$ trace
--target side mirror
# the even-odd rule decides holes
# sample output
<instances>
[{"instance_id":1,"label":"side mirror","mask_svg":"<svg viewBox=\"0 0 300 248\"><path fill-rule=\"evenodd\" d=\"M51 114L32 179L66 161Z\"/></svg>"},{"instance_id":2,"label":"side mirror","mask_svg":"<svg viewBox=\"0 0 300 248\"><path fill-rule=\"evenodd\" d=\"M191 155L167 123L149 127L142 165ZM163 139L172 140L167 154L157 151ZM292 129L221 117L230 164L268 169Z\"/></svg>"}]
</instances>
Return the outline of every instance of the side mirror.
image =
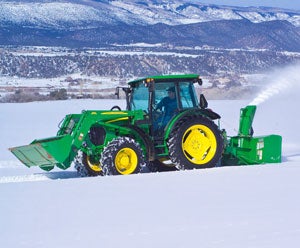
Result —
<instances>
[{"instance_id":1,"label":"side mirror","mask_svg":"<svg viewBox=\"0 0 300 248\"><path fill-rule=\"evenodd\" d=\"M201 80L200 75L197 79L193 80L193 83L199 83L197 84L201 86L203 83L202 78Z\"/></svg>"},{"instance_id":2,"label":"side mirror","mask_svg":"<svg viewBox=\"0 0 300 248\"><path fill-rule=\"evenodd\" d=\"M116 97L117 95L117 99L119 99L120 98L119 93L119 87L116 87L115 92Z\"/></svg>"},{"instance_id":3,"label":"side mirror","mask_svg":"<svg viewBox=\"0 0 300 248\"><path fill-rule=\"evenodd\" d=\"M208 103L204 95L202 94L200 94L199 101L200 103L199 104L201 109L206 109L208 107Z\"/></svg>"}]
</instances>

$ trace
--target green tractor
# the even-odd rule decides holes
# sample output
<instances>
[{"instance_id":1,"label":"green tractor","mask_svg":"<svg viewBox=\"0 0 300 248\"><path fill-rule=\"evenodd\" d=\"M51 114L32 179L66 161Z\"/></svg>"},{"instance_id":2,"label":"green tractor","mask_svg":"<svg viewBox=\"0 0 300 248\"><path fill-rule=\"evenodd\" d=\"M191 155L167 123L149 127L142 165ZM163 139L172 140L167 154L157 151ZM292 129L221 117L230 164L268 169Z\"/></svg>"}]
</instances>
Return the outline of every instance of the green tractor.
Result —
<instances>
[{"instance_id":1,"label":"green tractor","mask_svg":"<svg viewBox=\"0 0 300 248\"><path fill-rule=\"evenodd\" d=\"M129 82L127 87L116 87L116 95L120 96L120 90L125 91L127 107L124 111L118 106L113 106L111 110L92 110L84 111L80 114L70 114L65 116L55 137L35 140L29 145L11 148L11 152L23 163L28 167L37 166L47 171L51 170L56 166L62 169L67 169L73 163L80 174L84 176L111 175L125 175L137 173L144 171L162 171L207 168L222 165L232 165L270 163L277 163L281 161L281 136L273 135L253 138L252 123L257 106L248 106L241 110L240 125L238 136L228 138L225 131L220 129L219 119L220 115L207 108L207 102L203 94L197 97L194 84L202 85L202 81L198 74L188 74L186 75L170 75L147 77Z\"/></svg>"}]
</instances>

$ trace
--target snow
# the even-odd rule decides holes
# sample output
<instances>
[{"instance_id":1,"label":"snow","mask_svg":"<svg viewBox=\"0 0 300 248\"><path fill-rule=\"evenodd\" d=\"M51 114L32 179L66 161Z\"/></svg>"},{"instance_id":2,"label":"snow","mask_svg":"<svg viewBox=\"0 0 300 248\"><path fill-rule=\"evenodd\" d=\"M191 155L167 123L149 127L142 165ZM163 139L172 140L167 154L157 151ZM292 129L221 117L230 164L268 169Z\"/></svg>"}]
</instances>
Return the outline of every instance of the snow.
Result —
<instances>
[{"instance_id":1,"label":"snow","mask_svg":"<svg viewBox=\"0 0 300 248\"><path fill-rule=\"evenodd\" d=\"M76 26L77 23L81 23L91 21L104 21L104 14L97 10L91 7L80 4L51 2L49 3L5 3L5 2L1 4L0 11L0 21L11 21L15 23L29 23L44 26L42 25L59 26L61 22L65 22L74 23L72 25Z\"/></svg>"},{"instance_id":2,"label":"snow","mask_svg":"<svg viewBox=\"0 0 300 248\"><path fill-rule=\"evenodd\" d=\"M66 88L70 87L70 82L66 81L66 78L71 77L69 78L77 79L86 80L84 87L90 89L95 89L95 82L98 82L97 87L104 89L115 87L119 85L118 78L114 78L110 77L89 75L83 75L79 73L74 73L68 75L52 78L31 78L4 76L0 76L0 86L4 87L7 86L12 86L16 87L20 86L27 87L37 87L49 89L58 88L62 88L62 87ZM80 88L80 84L79 86L72 86L72 88Z\"/></svg>"},{"instance_id":3,"label":"snow","mask_svg":"<svg viewBox=\"0 0 300 248\"><path fill-rule=\"evenodd\" d=\"M166 1L128 1L126 2L117 0L111 1L85 1L72 0L68 1L4 1L0 6L0 22L5 24L10 23L20 24L28 26L36 25L40 27L48 27L60 29L66 26L70 28L83 28L99 26L99 22L105 24L115 24L119 22L123 22L131 25L135 24L150 25L160 23L164 23L170 25L176 25L203 22L218 20L238 20L245 18L253 22L260 22L274 20L286 20L296 26L299 26L300 20L299 12L290 10L269 8L256 8L252 7L246 8L202 4L197 1L189 1L179 0L164 2Z\"/></svg>"},{"instance_id":4,"label":"snow","mask_svg":"<svg viewBox=\"0 0 300 248\"><path fill-rule=\"evenodd\" d=\"M282 163L251 166L222 167L200 170L157 173L148 173L125 176L113 176L89 178L79 178L73 168L64 171L57 169L47 173L37 168L27 168L15 159L6 148L26 144L37 138L41 138L55 135L58 123L67 113L78 113L83 109L107 109L116 104L124 108L125 103L120 100L74 100L17 104L0 104L1 117L0 170L0 246L8 248L21 247L50 247L128 247L132 248L145 247L172 247L269 248L298 247L300 243L300 200L299 196L300 151L299 132L300 120L297 116L299 103L299 86L293 78L296 72L289 68L281 69L287 80L280 82L289 84L277 94L273 94L258 105L253 127L256 135L279 134L283 136L283 156ZM232 136L237 132L239 119L239 109L247 105L250 101L209 101L209 107L222 115L221 124ZM274 79L269 85L279 83L276 79L277 74L273 71Z\"/></svg>"}]
</instances>

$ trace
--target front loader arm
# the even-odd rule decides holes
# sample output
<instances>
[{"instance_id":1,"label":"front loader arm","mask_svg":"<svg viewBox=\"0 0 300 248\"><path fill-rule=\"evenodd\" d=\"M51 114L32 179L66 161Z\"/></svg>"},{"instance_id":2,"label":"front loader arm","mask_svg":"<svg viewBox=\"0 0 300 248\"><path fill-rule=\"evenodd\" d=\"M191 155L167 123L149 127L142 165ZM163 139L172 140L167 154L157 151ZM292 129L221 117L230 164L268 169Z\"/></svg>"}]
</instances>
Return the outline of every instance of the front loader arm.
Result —
<instances>
[{"instance_id":1,"label":"front loader arm","mask_svg":"<svg viewBox=\"0 0 300 248\"><path fill-rule=\"evenodd\" d=\"M62 169L65 169L69 168L79 150L97 149L101 151L108 142L119 135L126 136L132 134L132 130L128 127L125 127L133 120L142 118L142 112L132 111L84 111L80 114L72 114L65 117L56 136L44 139L35 140L28 145L10 148L10 151L24 164L29 167L34 166L38 166L43 169L48 171L51 170L56 166ZM105 137L103 140L103 144L93 145L91 149L87 147L88 137L90 129L95 126L105 128Z\"/></svg>"}]
</instances>

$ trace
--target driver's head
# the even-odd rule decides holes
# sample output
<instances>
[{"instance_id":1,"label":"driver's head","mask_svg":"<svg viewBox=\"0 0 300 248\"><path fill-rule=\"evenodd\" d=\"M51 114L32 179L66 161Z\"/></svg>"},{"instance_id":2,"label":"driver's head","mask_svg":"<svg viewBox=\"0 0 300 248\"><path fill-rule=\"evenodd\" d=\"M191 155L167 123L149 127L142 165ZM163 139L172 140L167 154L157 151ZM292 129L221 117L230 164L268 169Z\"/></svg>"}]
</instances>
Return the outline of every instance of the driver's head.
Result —
<instances>
[{"instance_id":1,"label":"driver's head","mask_svg":"<svg viewBox=\"0 0 300 248\"><path fill-rule=\"evenodd\" d=\"M174 87L170 87L167 89L168 97L170 97L172 99L176 98L175 97L175 87L173 86Z\"/></svg>"}]
</instances>

